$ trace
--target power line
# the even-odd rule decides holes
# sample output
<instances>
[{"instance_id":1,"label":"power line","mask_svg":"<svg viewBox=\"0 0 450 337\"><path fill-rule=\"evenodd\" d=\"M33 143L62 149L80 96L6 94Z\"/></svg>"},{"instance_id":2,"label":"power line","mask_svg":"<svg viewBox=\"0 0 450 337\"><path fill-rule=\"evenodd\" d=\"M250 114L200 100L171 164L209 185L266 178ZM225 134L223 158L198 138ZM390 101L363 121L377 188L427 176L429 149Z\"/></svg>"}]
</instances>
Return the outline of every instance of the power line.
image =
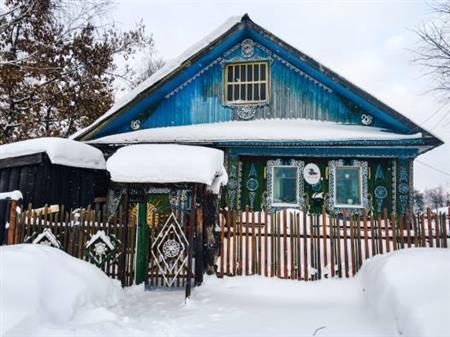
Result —
<instances>
[{"instance_id":1,"label":"power line","mask_svg":"<svg viewBox=\"0 0 450 337\"><path fill-rule=\"evenodd\" d=\"M450 173L448 172L446 172L429 164L428 164L417 159L416 160L416 161L423 165L432 169L435 170L435 171L450 177Z\"/></svg>"}]
</instances>

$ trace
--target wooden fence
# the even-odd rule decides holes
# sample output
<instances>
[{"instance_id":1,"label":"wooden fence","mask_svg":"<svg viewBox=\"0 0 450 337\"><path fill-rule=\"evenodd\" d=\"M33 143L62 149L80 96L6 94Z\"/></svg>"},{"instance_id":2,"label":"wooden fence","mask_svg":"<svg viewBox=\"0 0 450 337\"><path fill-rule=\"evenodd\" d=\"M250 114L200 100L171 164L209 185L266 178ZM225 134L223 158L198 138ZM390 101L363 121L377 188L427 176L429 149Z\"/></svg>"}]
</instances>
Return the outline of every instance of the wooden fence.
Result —
<instances>
[{"instance_id":1,"label":"wooden fence","mask_svg":"<svg viewBox=\"0 0 450 337\"><path fill-rule=\"evenodd\" d=\"M56 247L61 249L73 256L93 263L105 272L108 276L121 280L123 285L132 285L134 278L134 263L136 226L131 215L127 225L123 224L124 215L121 209L107 222L105 209L99 210L83 209L67 211L61 206L51 208L47 207L37 210L33 210L31 204L27 209L22 211L11 219L8 230L8 244L29 243L38 243ZM13 210L12 214L17 213Z\"/></svg>"},{"instance_id":2,"label":"wooden fence","mask_svg":"<svg viewBox=\"0 0 450 337\"><path fill-rule=\"evenodd\" d=\"M356 274L365 260L375 255L411 247L438 247L447 248L449 243L450 221L447 215L433 213L429 210L424 214L415 215L408 212L402 217L387 214L386 209L383 214L370 216L366 214L353 216L328 214L324 209L321 214L312 215L298 210L283 210L275 213L251 212L247 209L246 211L228 211L221 215L220 222L221 251L218 266L219 276L230 275L259 275L308 281L331 277L349 277Z\"/></svg>"}]
</instances>

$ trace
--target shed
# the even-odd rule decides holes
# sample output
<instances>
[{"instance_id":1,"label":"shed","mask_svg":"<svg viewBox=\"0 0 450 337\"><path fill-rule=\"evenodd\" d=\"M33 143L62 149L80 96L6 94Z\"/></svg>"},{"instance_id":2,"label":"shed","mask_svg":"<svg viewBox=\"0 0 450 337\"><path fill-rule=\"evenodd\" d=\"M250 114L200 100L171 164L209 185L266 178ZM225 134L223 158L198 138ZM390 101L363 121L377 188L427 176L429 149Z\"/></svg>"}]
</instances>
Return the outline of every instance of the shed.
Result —
<instances>
[{"instance_id":1,"label":"shed","mask_svg":"<svg viewBox=\"0 0 450 337\"><path fill-rule=\"evenodd\" d=\"M66 208L85 207L94 202L95 197L105 197L109 180L105 162L102 152L92 146L72 140L54 137L56 138L41 138L22 141L0 146L0 193L16 190L22 191L24 205L32 202L33 208L41 207L47 204L63 204Z\"/></svg>"}]
</instances>

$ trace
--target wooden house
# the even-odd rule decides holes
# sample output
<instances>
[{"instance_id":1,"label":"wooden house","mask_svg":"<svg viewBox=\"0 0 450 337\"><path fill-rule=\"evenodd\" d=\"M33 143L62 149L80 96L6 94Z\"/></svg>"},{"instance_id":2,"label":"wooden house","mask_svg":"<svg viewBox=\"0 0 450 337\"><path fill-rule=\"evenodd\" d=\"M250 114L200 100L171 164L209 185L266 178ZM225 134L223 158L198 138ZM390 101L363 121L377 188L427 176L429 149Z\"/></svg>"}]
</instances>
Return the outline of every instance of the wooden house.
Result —
<instances>
[{"instance_id":1,"label":"wooden house","mask_svg":"<svg viewBox=\"0 0 450 337\"><path fill-rule=\"evenodd\" d=\"M91 125L73 137L78 140L94 145L109 155L119 147L132 144L170 143L200 145L224 150L229 181L222 195L222 203L231 209L248 207L253 210L306 207L314 213L324 207L339 214L344 209L352 213L361 213L364 209L378 213L383 209L402 214L411 205L413 186L413 162L416 157L443 143L439 139L390 107L252 21L248 15L231 18L179 57L169 62L160 70L125 97Z\"/></svg>"}]
</instances>

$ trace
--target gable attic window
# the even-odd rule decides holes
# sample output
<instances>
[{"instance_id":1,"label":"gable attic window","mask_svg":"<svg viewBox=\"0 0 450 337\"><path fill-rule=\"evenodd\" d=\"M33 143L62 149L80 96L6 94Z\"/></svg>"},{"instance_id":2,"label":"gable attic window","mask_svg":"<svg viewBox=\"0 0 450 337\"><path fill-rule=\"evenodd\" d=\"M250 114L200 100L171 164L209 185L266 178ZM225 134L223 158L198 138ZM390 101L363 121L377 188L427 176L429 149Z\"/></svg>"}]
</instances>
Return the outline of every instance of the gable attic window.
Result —
<instances>
[{"instance_id":1,"label":"gable attic window","mask_svg":"<svg viewBox=\"0 0 450 337\"><path fill-rule=\"evenodd\" d=\"M225 72L225 91L224 95L226 103L231 104L263 103L268 101L269 92L268 91L269 86L268 75L268 62L252 62L250 63L238 63L226 65Z\"/></svg>"}]
</instances>

